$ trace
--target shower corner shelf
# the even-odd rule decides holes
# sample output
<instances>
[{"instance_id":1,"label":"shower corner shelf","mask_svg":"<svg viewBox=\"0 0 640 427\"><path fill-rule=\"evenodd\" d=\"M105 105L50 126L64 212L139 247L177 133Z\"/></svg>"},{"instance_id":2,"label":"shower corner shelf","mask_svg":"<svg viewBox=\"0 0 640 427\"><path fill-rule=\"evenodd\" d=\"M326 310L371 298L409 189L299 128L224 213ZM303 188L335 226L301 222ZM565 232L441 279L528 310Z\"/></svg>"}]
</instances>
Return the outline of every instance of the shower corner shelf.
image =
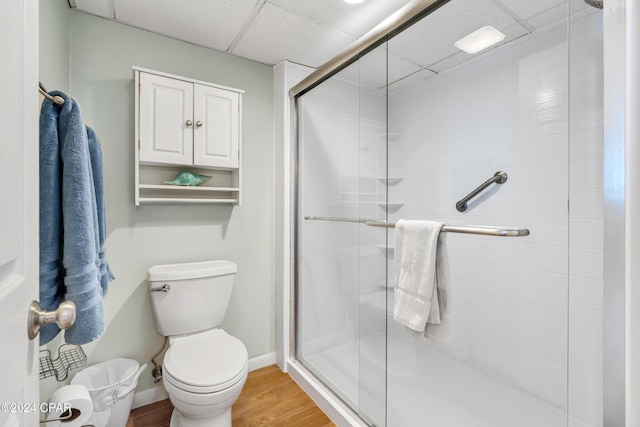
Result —
<instances>
[{"instance_id":1,"label":"shower corner shelf","mask_svg":"<svg viewBox=\"0 0 640 427\"><path fill-rule=\"evenodd\" d=\"M384 137L390 142L394 142L401 138L403 135L403 133L401 132L390 132L386 133L381 133L382 137Z\"/></svg>"},{"instance_id":2,"label":"shower corner shelf","mask_svg":"<svg viewBox=\"0 0 640 427\"><path fill-rule=\"evenodd\" d=\"M378 202L378 206L382 209L386 209L389 213L393 213L397 212L400 208L404 206L405 202L387 202L389 203L382 202Z\"/></svg>"},{"instance_id":3,"label":"shower corner shelf","mask_svg":"<svg viewBox=\"0 0 640 427\"><path fill-rule=\"evenodd\" d=\"M67 379L69 369L77 369L87 364L87 356L79 345L62 344L58 348L57 352L58 356L55 358L51 358L51 351L47 349L40 350L39 363L39 380L50 377L55 377L59 383Z\"/></svg>"},{"instance_id":4,"label":"shower corner shelf","mask_svg":"<svg viewBox=\"0 0 640 427\"><path fill-rule=\"evenodd\" d=\"M381 245L377 245L378 249L389 259L393 259L394 257L395 251L395 247L391 246Z\"/></svg>"},{"instance_id":5,"label":"shower corner shelf","mask_svg":"<svg viewBox=\"0 0 640 427\"><path fill-rule=\"evenodd\" d=\"M379 177L378 180L383 184L391 186L394 186L398 184L404 180L404 177Z\"/></svg>"},{"instance_id":6,"label":"shower corner shelf","mask_svg":"<svg viewBox=\"0 0 640 427\"><path fill-rule=\"evenodd\" d=\"M361 305L368 307L373 310L379 313L384 314L393 314L394 300L394 292L392 288L388 290L382 290L360 296L360 301Z\"/></svg>"}]
</instances>

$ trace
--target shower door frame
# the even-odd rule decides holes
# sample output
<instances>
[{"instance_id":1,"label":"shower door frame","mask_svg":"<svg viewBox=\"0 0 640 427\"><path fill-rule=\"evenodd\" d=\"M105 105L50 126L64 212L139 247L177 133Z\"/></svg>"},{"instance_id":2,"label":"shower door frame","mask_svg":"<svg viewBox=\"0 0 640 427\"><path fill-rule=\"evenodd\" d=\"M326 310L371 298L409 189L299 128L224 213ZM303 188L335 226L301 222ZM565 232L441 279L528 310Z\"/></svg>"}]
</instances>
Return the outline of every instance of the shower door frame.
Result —
<instances>
[{"instance_id":1,"label":"shower door frame","mask_svg":"<svg viewBox=\"0 0 640 427\"><path fill-rule=\"evenodd\" d=\"M640 410L629 403L640 396L640 361L640 341L640 327L633 327L634 322L640 324L640 291L633 291L632 283L640 281L640 264L632 262L632 255L640 256L640 229L633 226L633 217L640 217L640 171L635 171L640 163L639 135L640 129L638 122L630 119L640 117L640 85L633 80L640 74L640 56L635 53L640 47L640 6L633 3L637 0L606 0L604 4L604 168L604 297L603 422L606 427L640 425ZM283 117L284 124L290 123L290 133L283 140L283 150L291 153L290 159L284 154L284 174L290 176L292 191L283 197L290 197L289 203L284 203L284 217L281 239L291 244L282 243L283 269L278 281L283 287L277 310L282 319L282 329L276 331L281 344L279 366L293 376L303 388L333 420L352 425L360 425L361 421L355 412L340 404L331 391L320 385L296 360L296 325L297 248L297 146L299 139L297 123L297 98L356 61L362 56L451 0L413 0L357 41L343 52L316 70L289 91L289 117Z\"/></svg>"}]
</instances>

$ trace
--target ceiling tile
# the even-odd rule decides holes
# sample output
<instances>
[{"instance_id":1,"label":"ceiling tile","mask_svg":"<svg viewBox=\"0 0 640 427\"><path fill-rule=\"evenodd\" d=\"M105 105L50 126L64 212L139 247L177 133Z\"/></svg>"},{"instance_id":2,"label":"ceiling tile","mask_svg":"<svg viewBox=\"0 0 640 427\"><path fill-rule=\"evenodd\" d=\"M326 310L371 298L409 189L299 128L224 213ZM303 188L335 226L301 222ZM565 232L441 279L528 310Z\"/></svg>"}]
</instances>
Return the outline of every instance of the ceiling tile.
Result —
<instances>
[{"instance_id":1,"label":"ceiling tile","mask_svg":"<svg viewBox=\"0 0 640 427\"><path fill-rule=\"evenodd\" d=\"M389 76L389 82L392 83L397 81L403 78L420 70L421 67L407 60L395 53L390 50L388 55L389 59L388 70Z\"/></svg>"},{"instance_id":2,"label":"ceiling tile","mask_svg":"<svg viewBox=\"0 0 640 427\"><path fill-rule=\"evenodd\" d=\"M533 29L536 30L541 29L558 22L562 20L566 20L567 14L567 4L563 1L562 3L554 7L536 15L527 20L527 24ZM569 14L572 15L583 12L586 10L591 9L596 12L598 9L589 7L583 0L569 0Z\"/></svg>"},{"instance_id":3,"label":"ceiling tile","mask_svg":"<svg viewBox=\"0 0 640 427\"><path fill-rule=\"evenodd\" d=\"M527 19L535 15L560 4L565 4L567 0L525 0L527 1L519 0L494 0L496 3L500 2L512 11L522 19Z\"/></svg>"},{"instance_id":4,"label":"ceiling tile","mask_svg":"<svg viewBox=\"0 0 640 427\"><path fill-rule=\"evenodd\" d=\"M263 7L240 39L238 43L231 53L268 64L274 64L279 62L283 59L313 67L317 67L329 60L355 41L355 38L334 30L304 17L295 14L266 2Z\"/></svg>"},{"instance_id":5,"label":"ceiling tile","mask_svg":"<svg viewBox=\"0 0 640 427\"><path fill-rule=\"evenodd\" d=\"M530 18L526 21L527 25L534 30L537 30L546 27L566 18L567 14L567 8L565 4L559 5L536 15Z\"/></svg>"},{"instance_id":6,"label":"ceiling tile","mask_svg":"<svg viewBox=\"0 0 640 427\"><path fill-rule=\"evenodd\" d=\"M401 79L420 70L422 68L406 60L392 52L388 52L384 45L368 53L357 62L341 72L340 77L345 80L365 87L369 89L379 89L383 88L388 84ZM387 55L389 63L387 67Z\"/></svg>"},{"instance_id":7,"label":"ceiling tile","mask_svg":"<svg viewBox=\"0 0 640 427\"><path fill-rule=\"evenodd\" d=\"M504 12L489 0L455 0L447 4L398 36L389 41L390 49L401 54L405 58L414 63L425 66L436 63L457 53L458 49L454 47L454 42L485 25L492 25L501 31L515 24L515 20Z\"/></svg>"},{"instance_id":8,"label":"ceiling tile","mask_svg":"<svg viewBox=\"0 0 640 427\"><path fill-rule=\"evenodd\" d=\"M389 87L389 91L392 92L407 88L424 81L437 75L434 72L426 69L423 69L419 71L408 76L393 83Z\"/></svg>"},{"instance_id":9,"label":"ceiling tile","mask_svg":"<svg viewBox=\"0 0 640 427\"><path fill-rule=\"evenodd\" d=\"M78 10L120 21L126 24L206 47L235 54L256 61L273 64L285 59L317 68L412 0L370 0L353 6L340 0L111 0L75 0ZM472 57L453 47L455 41L485 25L492 25L507 34L505 43L526 34L527 30L537 30L553 24L566 17L568 4L570 14L598 12L585 4L583 0L453 0L389 42L390 54L389 82L394 82L425 68L439 72ZM379 88L379 82L386 81L385 68L369 67L358 72L356 78L363 84ZM377 61L375 52L366 60Z\"/></svg>"},{"instance_id":10,"label":"ceiling tile","mask_svg":"<svg viewBox=\"0 0 640 427\"><path fill-rule=\"evenodd\" d=\"M451 56L430 66L429 68L438 73L453 67L471 59L473 56L462 51L458 51L458 52Z\"/></svg>"},{"instance_id":11,"label":"ceiling tile","mask_svg":"<svg viewBox=\"0 0 640 427\"><path fill-rule=\"evenodd\" d=\"M569 0L570 8L570 14L573 15L588 9L592 9L594 12L600 10L586 4L584 0Z\"/></svg>"},{"instance_id":12,"label":"ceiling tile","mask_svg":"<svg viewBox=\"0 0 640 427\"><path fill-rule=\"evenodd\" d=\"M294 13L304 16L312 20L333 28L350 35L359 38L410 1L411 0L371 0L358 4L349 4L341 0L317 0L311 1L289 0L267 0L268 2Z\"/></svg>"},{"instance_id":13,"label":"ceiling tile","mask_svg":"<svg viewBox=\"0 0 640 427\"><path fill-rule=\"evenodd\" d=\"M109 1L110 0L75 0L75 3L78 10L92 14L108 18L113 18L113 8Z\"/></svg>"},{"instance_id":14,"label":"ceiling tile","mask_svg":"<svg viewBox=\"0 0 640 427\"><path fill-rule=\"evenodd\" d=\"M117 20L139 28L145 29L171 37L225 52L252 12L259 0L184 0L180 1L136 0L114 0L115 16Z\"/></svg>"}]
</instances>

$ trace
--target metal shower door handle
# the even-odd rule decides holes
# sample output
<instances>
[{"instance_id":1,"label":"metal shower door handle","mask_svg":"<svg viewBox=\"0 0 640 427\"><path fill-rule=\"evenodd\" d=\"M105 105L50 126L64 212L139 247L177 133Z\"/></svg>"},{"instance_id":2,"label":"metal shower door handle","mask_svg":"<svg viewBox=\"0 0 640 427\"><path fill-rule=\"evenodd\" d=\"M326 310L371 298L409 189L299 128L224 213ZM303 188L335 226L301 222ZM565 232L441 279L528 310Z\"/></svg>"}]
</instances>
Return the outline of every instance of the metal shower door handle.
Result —
<instances>
[{"instance_id":1,"label":"metal shower door handle","mask_svg":"<svg viewBox=\"0 0 640 427\"><path fill-rule=\"evenodd\" d=\"M41 309L38 301L32 301L29 308L28 319L28 336L30 340L33 340L38 334L41 327L47 324L56 323L60 329L67 329L72 326L76 318L76 307L74 302L70 301L63 301L55 311L46 311Z\"/></svg>"}]
</instances>

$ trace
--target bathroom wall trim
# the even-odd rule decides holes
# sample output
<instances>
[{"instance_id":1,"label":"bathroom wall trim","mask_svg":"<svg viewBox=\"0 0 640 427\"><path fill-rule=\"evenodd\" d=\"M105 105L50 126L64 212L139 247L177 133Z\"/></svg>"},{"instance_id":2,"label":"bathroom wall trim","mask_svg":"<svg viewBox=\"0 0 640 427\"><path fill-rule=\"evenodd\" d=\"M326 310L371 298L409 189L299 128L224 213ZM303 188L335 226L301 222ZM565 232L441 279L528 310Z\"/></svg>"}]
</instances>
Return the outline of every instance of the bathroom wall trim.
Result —
<instances>
[{"instance_id":1,"label":"bathroom wall trim","mask_svg":"<svg viewBox=\"0 0 640 427\"><path fill-rule=\"evenodd\" d=\"M272 352L263 355L250 358L248 363L249 365L249 372L266 367L272 365L276 363L276 352Z\"/></svg>"},{"instance_id":2,"label":"bathroom wall trim","mask_svg":"<svg viewBox=\"0 0 640 427\"><path fill-rule=\"evenodd\" d=\"M640 275L633 256L639 251L635 220L640 210L637 199L638 183L636 149L637 130L634 118L638 113L635 85L634 64L637 41L630 37L637 24L637 11L633 6L634 0L609 0L604 3L604 212L604 321L603 422L605 426L612 427L637 425L637 411L633 410L633 400L637 398L637 356L632 335L638 335L633 326L633 316L640 308L633 298L635 293L632 285Z\"/></svg>"},{"instance_id":3,"label":"bathroom wall trim","mask_svg":"<svg viewBox=\"0 0 640 427\"><path fill-rule=\"evenodd\" d=\"M284 60L274 66L274 106L275 162L274 174L275 196L275 224L274 228L275 238L276 264L275 270L276 280L275 305L276 315L276 361L281 370L287 373L289 360L292 355L290 345L293 328L291 310L293 303L291 292L292 280L293 250L292 234L294 219L292 205L294 198L293 194L292 155L292 120L291 101L289 97L289 90L315 70L311 68Z\"/></svg>"},{"instance_id":4,"label":"bathroom wall trim","mask_svg":"<svg viewBox=\"0 0 640 427\"><path fill-rule=\"evenodd\" d=\"M627 250L627 262L629 270L626 282L626 353L627 369L626 400L627 404L625 418L628 426L640 426L640 408L637 403L640 395L640 293L637 284L640 279L640 266L637 261L640 255L640 228L637 220L640 214L640 197L638 191L640 187L640 172L638 168L640 161L640 124L638 119L640 115L640 86L638 79L640 72L640 54L638 54L640 41L640 6L635 0L627 2L626 14L627 38L626 48L627 56L627 73L626 77L627 93L626 111L628 119L626 125L626 150L625 157L627 176L626 188L627 230L628 245Z\"/></svg>"},{"instance_id":5,"label":"bathroom wall trim","mask_svg":"<svg viewBox=\"0 0 640 427\"><path fill-rule=\"evenodd\" d=\"M170 398L162 383L157 383L151 387L136 393L135 392L132 408L134 409L164 400ZM266 354L250 358L248 364L249 372L276 364L276 352L272 352Z\"/></svg>"},{"instance_id":6,"label":"bathroom wall trim","mask_svg":"<svg viewBox=\"0 0 640 427\"><path fill-rule=\"evenodd\" d=\"M135 393L133 401L132 409L138 408L144 406L164 400L169 398L168 394L162 383L158 383L153 386L139 392Z\"/></svg>"}]
</instances>

